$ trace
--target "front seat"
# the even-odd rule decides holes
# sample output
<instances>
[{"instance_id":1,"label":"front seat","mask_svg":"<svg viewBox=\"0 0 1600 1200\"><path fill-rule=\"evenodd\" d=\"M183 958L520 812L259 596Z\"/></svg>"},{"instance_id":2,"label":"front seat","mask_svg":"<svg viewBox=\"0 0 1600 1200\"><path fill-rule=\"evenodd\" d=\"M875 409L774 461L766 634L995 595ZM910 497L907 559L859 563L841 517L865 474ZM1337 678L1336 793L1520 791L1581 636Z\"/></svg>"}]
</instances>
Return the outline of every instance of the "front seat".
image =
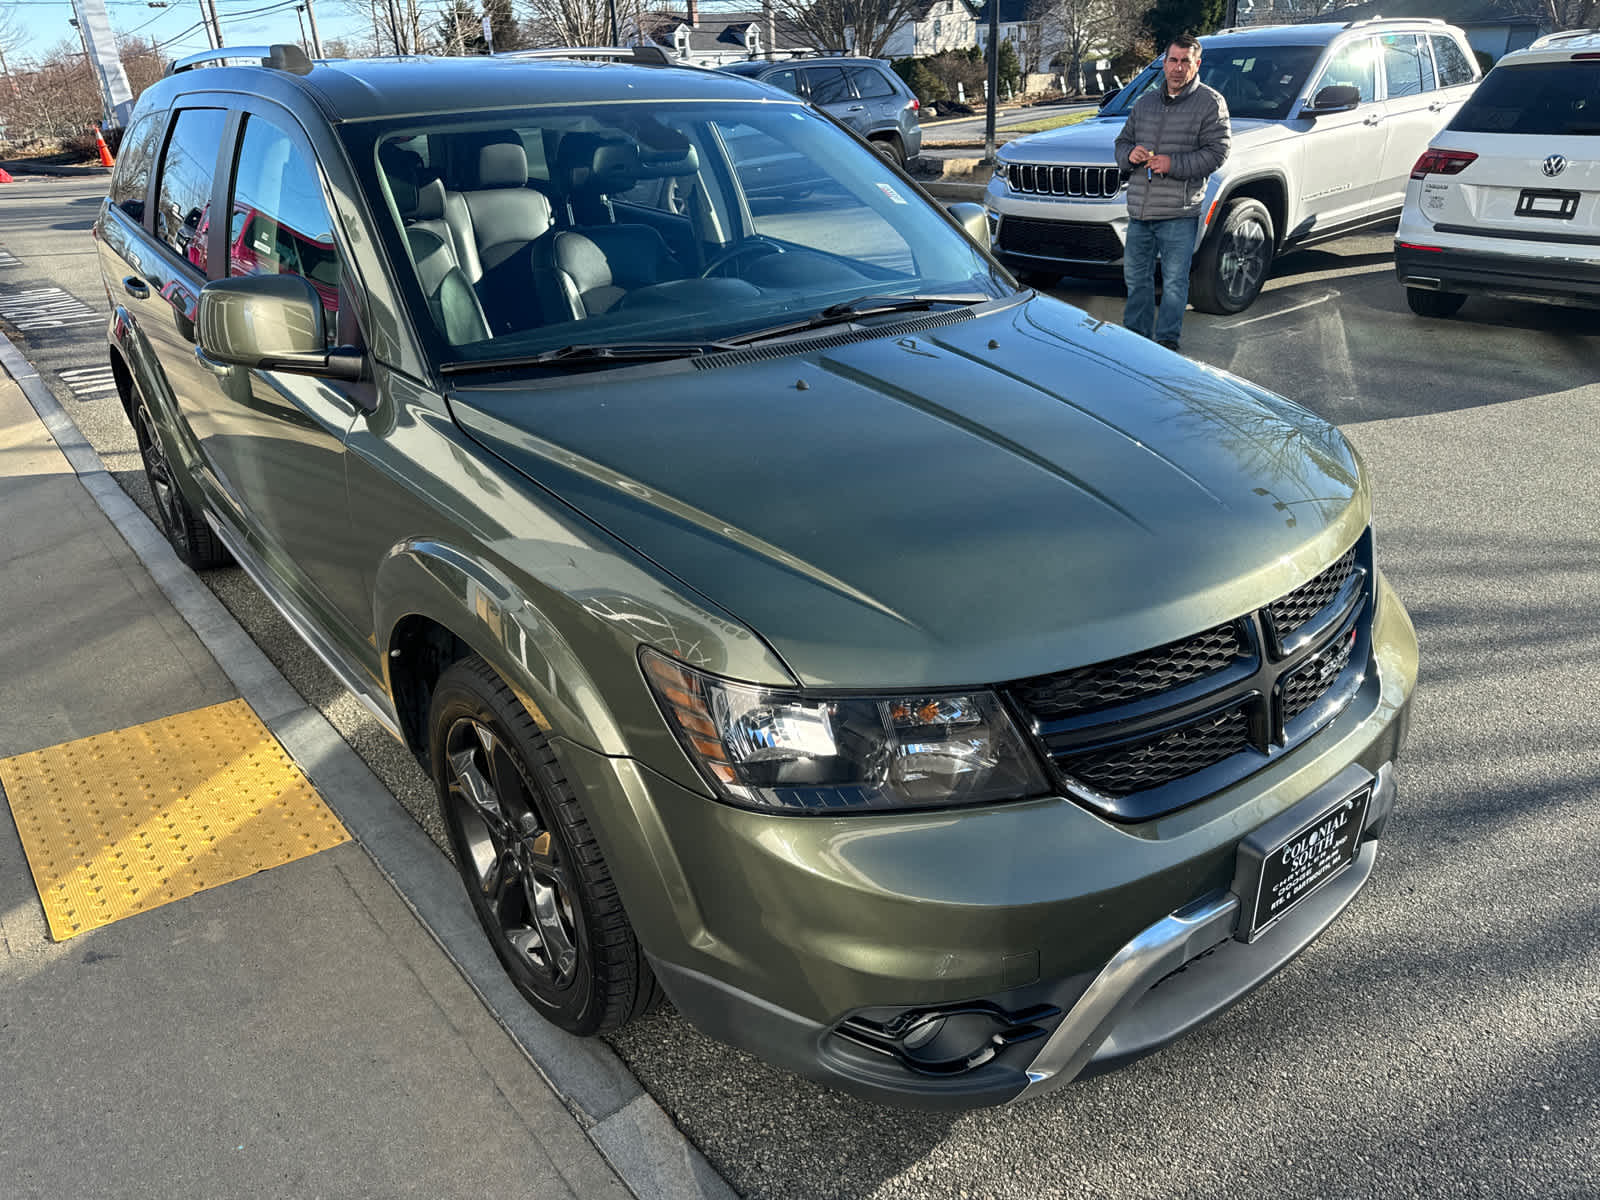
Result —
<instances>
[{"instance_id":1,"label":"front seat","mask_svg":"<svg viewBox=\"0 0 1600 1200\"><path fill-rule=\"evenodd\" d=\"M556 151L555 174L568 228L598 247L608 264L609 282L624 292L682 276L661 233L645 223L617 223L611 197L630 190L642 179L666 173L643 165L637 144L625 138L586 132L566 133ZM694 172L693 156L684 159L689 165L684 173Z\"/></svg>"}]
</instances>

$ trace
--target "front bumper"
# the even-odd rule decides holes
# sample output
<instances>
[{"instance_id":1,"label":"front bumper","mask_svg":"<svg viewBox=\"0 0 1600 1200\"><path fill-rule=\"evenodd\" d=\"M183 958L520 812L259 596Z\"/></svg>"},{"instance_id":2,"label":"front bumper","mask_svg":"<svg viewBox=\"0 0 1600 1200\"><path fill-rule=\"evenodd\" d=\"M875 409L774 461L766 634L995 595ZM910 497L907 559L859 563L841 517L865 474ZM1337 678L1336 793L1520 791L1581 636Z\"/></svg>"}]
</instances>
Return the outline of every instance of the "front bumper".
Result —
<instances>
[{"instance_id":1,"label":"front bumper","mask_svg":"<svg viewBox=\"0 0 1600 1200\"><path fill-rule=\"evenodd\" d=\"M743 812L684 790L637 763L558 743L558 753L580 793L642 944L679 1012L705 1031L789 1069L879 1102L944 1109L1004 1103L1149 1052L1215 1014L1277 971L1337 916L1368 876L1395 793L1391 764L1403 744L1416 668L1416 641L1408 616L1380 576L1370 672L1349 707L1309 741L1240 783L1179 811L1137 824L1114 824L1062 798L947 812L798 818ZM1355 778L1375 781L1359 857L1251 945L1232 941L1239 902L1231 896L1240 841L1257 829L1351 786ZM885 1049L885 1035L907 1030L906 1044L923 1028L974 1035L985 1051L953 1071L944 1052L932 1071Z\"/></svg>"},{"instance_id":2,"label":"front bumper","mask_svg":"<svg viewBox=\"0 0 1600 1200\"><path fill-rule=\"evenodd\" d=\"M1128 218L1124 196L1105 199L1058 197L1013 192L998 171L986 190L985 203L992 216L994 239L991 249L1008 268L1051 270L1082 275L1121 272Z\"/></svg>"}]
</instances>

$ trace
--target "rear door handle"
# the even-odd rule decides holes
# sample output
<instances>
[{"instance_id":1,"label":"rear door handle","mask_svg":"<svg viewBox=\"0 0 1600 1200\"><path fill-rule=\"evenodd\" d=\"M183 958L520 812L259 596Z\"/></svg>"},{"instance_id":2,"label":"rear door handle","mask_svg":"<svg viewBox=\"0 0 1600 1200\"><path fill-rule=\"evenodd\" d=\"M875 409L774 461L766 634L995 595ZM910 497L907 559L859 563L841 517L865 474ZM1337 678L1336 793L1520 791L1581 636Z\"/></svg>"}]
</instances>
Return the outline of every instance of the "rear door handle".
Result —
<instances>
[{"instance_id":1,"label":"rear door handle","mask_svg":"<svg viewBox=\"0 0 1600 1200\"><path fill-rule=\"evenodd\" d=\"M150 290L148 284L138 277L130 275L124 278L122 282L125 292L133 298L141 300L148 298Z\"/></svg>"}]
</instances>

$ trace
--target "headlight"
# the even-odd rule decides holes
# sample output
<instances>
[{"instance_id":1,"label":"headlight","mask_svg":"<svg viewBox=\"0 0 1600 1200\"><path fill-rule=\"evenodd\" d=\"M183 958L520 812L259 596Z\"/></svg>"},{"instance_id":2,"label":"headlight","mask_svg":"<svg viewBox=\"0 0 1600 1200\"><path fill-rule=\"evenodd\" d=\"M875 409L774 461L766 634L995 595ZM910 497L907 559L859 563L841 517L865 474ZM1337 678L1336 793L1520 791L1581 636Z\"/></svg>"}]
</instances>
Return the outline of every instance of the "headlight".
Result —
<instances>
[{"instance_id":1,"label":"headlight","mask_svg":"<svg viewBox=\"0 0 1600 1200\"><path fill-rule=\"evenodd\" d=\"M674 734L720 798L743 807L791 812L939 807L1024 798L1050 790L1035 760L994 694L981 691L958 694L911 693L878 697L805 695L732 683L703 673L647 648L640 653L645 675Z\"/></svg>"}]
</instances>

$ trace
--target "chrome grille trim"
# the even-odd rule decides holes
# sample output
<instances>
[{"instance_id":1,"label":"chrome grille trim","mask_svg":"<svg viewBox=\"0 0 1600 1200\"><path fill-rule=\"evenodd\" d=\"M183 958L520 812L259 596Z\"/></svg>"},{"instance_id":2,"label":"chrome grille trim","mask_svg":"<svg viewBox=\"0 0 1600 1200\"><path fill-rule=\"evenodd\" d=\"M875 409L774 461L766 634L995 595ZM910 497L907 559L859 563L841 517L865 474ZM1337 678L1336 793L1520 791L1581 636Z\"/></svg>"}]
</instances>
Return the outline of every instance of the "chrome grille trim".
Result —
<instances>
[{"instance_id":1,"label":"chrome grille trim","mask_svg":"<svg viewBox=\"0 0 1600 1200\"><path fill-rule=\"evenodd\" d=\"M1119 195L1126 181L1126 173L1113 165L1069 165L1014 163L1004 167L1010 190L1017 193L1088 199L1111 199Z\"/></svg>"}]
</instances>

